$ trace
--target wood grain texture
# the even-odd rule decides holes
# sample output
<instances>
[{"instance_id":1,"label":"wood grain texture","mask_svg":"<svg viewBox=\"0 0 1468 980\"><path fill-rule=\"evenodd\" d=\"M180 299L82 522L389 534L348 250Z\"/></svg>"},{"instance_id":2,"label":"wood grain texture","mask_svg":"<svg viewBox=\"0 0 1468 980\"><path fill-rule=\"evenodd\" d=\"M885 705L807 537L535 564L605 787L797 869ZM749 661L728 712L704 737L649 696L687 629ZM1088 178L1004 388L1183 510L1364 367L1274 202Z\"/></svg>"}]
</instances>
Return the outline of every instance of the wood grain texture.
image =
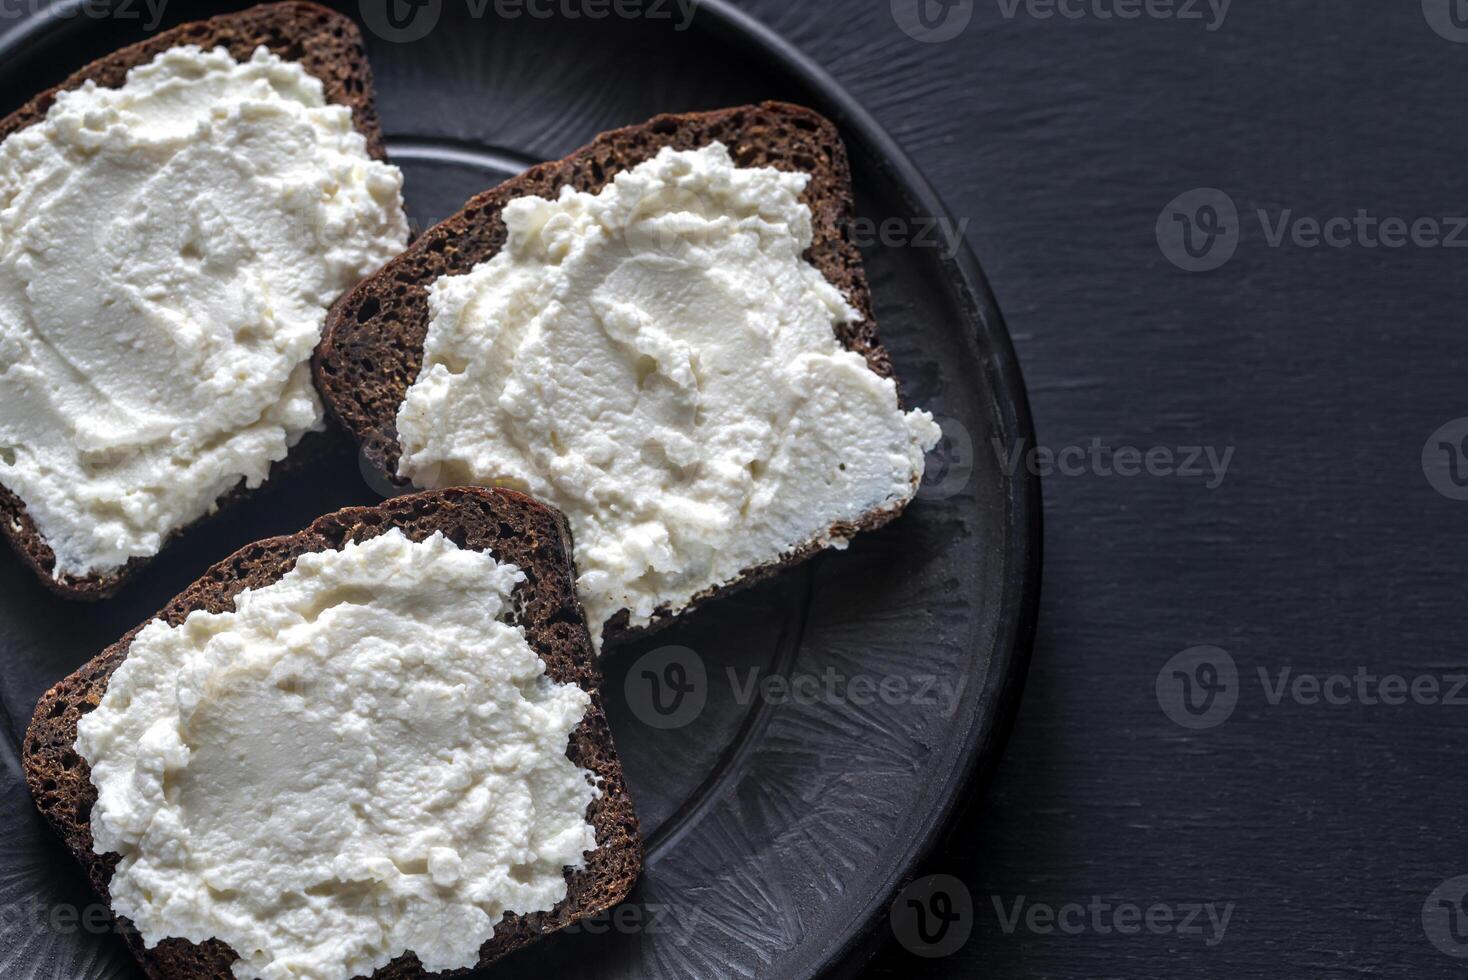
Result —
<instances>
[{"instance_id":1,"label":"wood grain texture","mask_svg":"<svg viewBox=\"0 0 1468 980\"><path fill-rule=\"evenodd\" d=\"M1461 846L1463 712L1441 707L1269 705L1254 670L1417 673L1462 670L1461 560L1453 554L1468 524L1468 507L1434 494L1418 466L1424 440L1444 421L1467 414L1460 251L1268 248L1254 223L1234 260L1216 273L1189 276L1167 263L1152 236L1157 215L1176 194L1202 185L1225 188L1245 211L1416 216L1462 213L1468 193L1458 89L1468 52L1428 30L1419 4L1235 4L1221 31L1186 22L1005 19L996 0L977 0L973 24L952 42L920 45L896 28L886 0L740 0L832 70L909 149L962 220L1002 303L1022 358L1044 445L1210 445L1237 449L1225 483L1213 492L1185 479L1083 476L1046 481L1047 565L1040 637L1018 726L997 781L926 870L964 880L980 911L973 938L953 957L926 962L894 947L868 967L870 977L1156 978L1453 977L1462 969L1427 943L1418 916L1430 890L1468 868ZM1040 901L1237 902L1224 942L1169 936L1004 934L991 897ZM1201 642L1227 647L1250 683L1236 713L1221 728L1191 735L1168 720L1154 698L1155 675L1172 654ZM129 623L70 619L70 609L37 601L31 621L101 641ZM443 106L410 102L412 86L385 107L430 131ZM546 125L538 156L559 156L576 137ZM669 91L650 89L629 119L668 108ZM156 572L180 586L194 575L171 558ZM483 76L524 71L511 62L473 63ZM675 95L708 84L689 66ZM31 584L0 565L13 595ZM544 84L588 88L587 78L555 78ZM176 589L146 582L155 605ZM600 956L609 937L595 936L587 955ZM51 652L18 650L41 665Z\"/></svg>"},{"instance_id":2,"label":"wood grain texture","mask_svg":"<svg viewBox=\"0 0 1468 980\"><path fill-rule=\"evenodd\" d=\"M896 27L886 2L748 0L745 6L823 62L903 143L962 220L996 292L1023 361L1041 443L1053 447L1210 445L1237 450L1224 483L1213 491L1185 478L1056 477L1046 480L1046 563L1040 634L1018 724L996 782L925 872L955 874L969 887L978 913L972 939L953 957L925 961L893 946L865 971L872 978L1006 977L1251 978L1462 975L1424 936L1420 911L1433 887L1468 870L1458 839L1464 802L1461 707L1269 704L1256 672L1437 674L1463 670L1462 558L1452 555L1468 524L1468 504L1444 500L1426 483L1418 458L1429 433L1468 411L1461 292L1464 253L1449 249L1269 248L1252 212L1420 217L1465 213L1468 137L1451 96L1468 65L1468 50L1429 31L1420 4L1236 4L1219 31L1180 21L1005 18L996 0L976 0L971 26L948 43L918 44ZM994 897L1058 904L1080 900L1237 903L1225 940L1210 948L1201 937L1005 933L992 906ZM1207 185L1228 191L1246 218L1238 254L1215 273L1187 274L1166 261L1153 236L1158 213L1180 192ZM1175 652L1207 642L1229 650L1244 678L1238 710L1219 728L1190 734L1163 715L1153 691L1157 673Z\"/></svg>"}]
</instances>

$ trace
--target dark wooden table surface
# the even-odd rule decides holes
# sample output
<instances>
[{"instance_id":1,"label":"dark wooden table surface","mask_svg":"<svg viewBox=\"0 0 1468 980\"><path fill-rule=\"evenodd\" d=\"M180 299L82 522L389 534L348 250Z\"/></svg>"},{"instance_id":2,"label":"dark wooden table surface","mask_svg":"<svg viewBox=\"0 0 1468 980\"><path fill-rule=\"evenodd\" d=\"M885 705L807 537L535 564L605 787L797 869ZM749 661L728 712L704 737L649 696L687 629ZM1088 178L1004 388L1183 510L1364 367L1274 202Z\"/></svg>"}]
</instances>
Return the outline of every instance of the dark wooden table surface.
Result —
<instances>
[{"instance_id":1,"label":"dark wooden table surface","mask_svg":"<svg viewBox=\"0 0 1468 980\"><path fill-rule=\"evenodd\" d=\"M1468 426L1437 430L1468 413L1464 274L1468 241L1468 124L1464 121L1468 12L1449 2L1246 3L1135 3L1136 19L1105 18L1126 0L1077 0L1048 18L1054 5L977 0L949 11L971 21L947 41L920 43L898 28L889 0L749 0L748 6L822 62L893 131L941 191L984 265L1010 324L1026 374L1040 442L1069 464L1045 480L1046 566L1039 639L1018 724L993 785L929 869L963 881L973 908L972 938L949 958L925 960L893 948L874 961L872 977L1249 978L1463 976L1463 876L1467 691L1453 677L1465 672L1462 545L1468 517L1451 469ZM1193 682L1230 677L1218 652L1168 662L1201 644L1225 650L1239 678L1197 721L1179 705L1178 669ZM1185 475L1188 447L1212 448L1224 477ZM1197 262L1178 250L1179 215L1193 220ZM1159 451L1136 476L1125 447ZM1206 238L1197 222L1236 231Z\"/></svg>"},{"instance_id":2,"label":"dark wooden table surface","mask_svg":"<svg viewBox=\"0 0 1468 980\"><path fill-rule=\"evenodd\" d=\"M930 0L928 40L914 38L912 0L741 0L747 8L824 64L891 130L936 184L984 265L1010 324L1027 377L1046 476L1046 570L1039 636L1023 708L997 776L922 874L952 876L950 904L972 934L951 956L924 959L893 942L867 968L870 977L1219 978L1454 977L1468 967L1468 846L1464 846L1466 675L1462 602L1468 483L1468 333L1463 272L1468 238L1468 132L1462 83L1468 68L1468 5L1458 0L1253 0Z\"/></svg>"}]
</instances>

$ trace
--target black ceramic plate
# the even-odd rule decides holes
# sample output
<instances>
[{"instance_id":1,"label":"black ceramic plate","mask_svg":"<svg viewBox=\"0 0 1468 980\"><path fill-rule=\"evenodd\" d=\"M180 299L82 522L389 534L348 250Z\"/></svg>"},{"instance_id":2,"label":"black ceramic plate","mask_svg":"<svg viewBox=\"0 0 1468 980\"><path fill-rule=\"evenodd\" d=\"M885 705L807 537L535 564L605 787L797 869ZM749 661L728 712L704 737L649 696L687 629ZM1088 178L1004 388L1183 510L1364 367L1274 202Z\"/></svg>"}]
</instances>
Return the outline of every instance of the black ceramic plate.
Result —
<instances>
[{"instance_id":1,"label":"black ceramic plate","mask_svg":"<svg viewBox=\"0 0 1468 980\"><path fill-rule=\"evenodd\" d=\"M705 0L688 22L672 0L642 3L666 18L503 17L516 7L455 0L388 1L400 16L391 22L373 0L344 8L365 20L389 151L406 172L409 209L421 228L454 212L466 198L538 161L562 156L600 132L663 112L714 108L774 97L810 105L838 121L851 151L864 237L890 242L865 249L879 322L910 401L940 415L947 433L919 500L892 526L700 612L662 634L607 656L605 699L646 835L646 874L626 907L484 972L611 977L806 977L852 967L886 932L885 907L915 863L933 846L962 796L983 780L998 754L1023 677L1035 613L1039 560L1039 487L1025 472L1009 473L991 448L1033 439L1020 376L996 306L968 250L895 241L946 215L939 200L890 138L809 60L724 3ZM34 814L20 776L16 746L42 691L152 613L209 564L255 538L297 530L322 512L378 499L349 451L266 491L173 547L117 599L95 606L70 605L49 595L9 553L0 553L0 650L6 787L0 826L0 976L80 979L139 976L118 940L108 933L80 874ZM149 7L140 0L119 0L111 17L90 16L108 5L67 1L0 23L0 115L99 55L145 36ZM164 27L245 4L168 4ZM887 218L901 234L871 234Z\"/></svg>"}]
</instances>

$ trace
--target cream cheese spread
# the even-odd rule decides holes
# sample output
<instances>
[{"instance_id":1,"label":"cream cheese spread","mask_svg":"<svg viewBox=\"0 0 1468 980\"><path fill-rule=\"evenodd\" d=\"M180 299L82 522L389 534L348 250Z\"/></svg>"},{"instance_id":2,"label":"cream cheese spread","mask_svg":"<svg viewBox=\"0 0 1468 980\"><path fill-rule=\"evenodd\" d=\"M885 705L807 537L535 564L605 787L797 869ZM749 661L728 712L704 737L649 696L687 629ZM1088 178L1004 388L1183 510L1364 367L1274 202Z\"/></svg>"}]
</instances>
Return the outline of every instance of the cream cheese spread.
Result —
<instances>
[{"instance_id":1,"label":"cream cheese spread","mask_svg":"<svg viewBox=\"0 0 1468 980\"><path fill-rule=\"evenodd\" d=\"M568 739L591 703L580 686L554 683L520 628L505 623L521 571L488 555L459 548L439 534L414 544L397 529L338 551L304 555L280 581L238 595L232 613L193 612L178 628L154 620L136 636L97 708L80 719L77 751L89 764L99 797L91 819L96 851L122 856L110 885L113 909L134 923L150 947L167 937L222 940L240 955L233 974L243 980L341 980L366 975L411 949L429 972L471 967L504 914L549 910L566 896L565 867L579 867L597 842L586 811L598 792L591 775L566 757Z\"/></svg>"},{"instance_id":2,"label":"cream cheese spread","mask_svg":"<svg viewBox=\"0 0 1468 980\"><path fill-rule=\"evenodd\" d=\"M940 430L927 412L901 410L895 385L838 342L834 326L860 318L839 290L803 257L812 242L812 212L800 199L810 175L735 166L725 146L715 143L693 152L665 149L592 195L565 187L556 201L524 196L503 209L509 237L501 252L464 275L443 277L432 286L423 367L397 413L402 474L421 487L476 484L521 488L563 510L574 532L579 593L599 644L602 625L624 608L635 628L661 609L677 612L700 594L810 544L844 546L833 525L900 507L913 496Z\"/></svg>"},{"instance_id":3,"label":"cream cheese spread","mask_svg":"<svg viewBox=\"0 0 1468 980\"><path fill-rule=\"evenodd\" d=\"M243 64L224 51L184 46L132 70L120 89L85 86L59 95L44 119L0 142L0 483L17 494L56 557L55 576L108 573L133 557L155 554L169 533L208 513L221 495L242 481L253 488L307 431L322 427L323 413L307 367L332 301L400 251L409 237L398 169L372 159L347 107L327 104L320 80L262 48Z\"/></svg>"}]
</instances>

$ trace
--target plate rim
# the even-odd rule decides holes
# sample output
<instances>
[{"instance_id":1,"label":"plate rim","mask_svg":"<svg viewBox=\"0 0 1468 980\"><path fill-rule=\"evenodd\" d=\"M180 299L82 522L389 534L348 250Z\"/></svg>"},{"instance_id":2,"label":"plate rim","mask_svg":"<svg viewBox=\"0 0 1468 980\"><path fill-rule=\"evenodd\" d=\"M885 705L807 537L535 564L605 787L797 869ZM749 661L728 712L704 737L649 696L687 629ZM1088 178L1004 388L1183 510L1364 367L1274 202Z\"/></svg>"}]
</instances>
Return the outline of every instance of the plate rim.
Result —
<instances>
[{"instance_id":1,"label":"plate rim","mask_svg":"<svg viewBox=\"0 0 1468 980\"><path fill-rule=\"evenodd\" d=\"M965 813L987 789L1012 732L1028 674L1037 626L1043 562L1043 519L1040 477L1021 466L1006 479L1009 536L995 649L999 655L980 704L979 729L968 733L964 759L946 786L929 826L913 836L913 842L884 887L869 901L844 940L829 951L810 976L851 977L894 939L882 923L894 895L931 859ZM697 0L700 17L694 18L693 30L712 21L713 30L727 34L738 46L780 64L807 90L820 97L813 107L833 119L850 149L853 135L859 137L870 160L892 170L902 191L930 214L951 219L951 213L934 187L888 130L820 63L772 28L728 0ZM990 377L998 382L993 398L1008 435L1035 445L1033 418L1019 360L997 300L967 237L953 256L942 258L950 288L972 299L980 349L985 354Z\"/></svg>"},{"instance_id":2,"label":"plate rim","mask_svg":"<svg viewBox=\"0 0 1468 980\"><path fill-rule=\"evenodd\" d=\"M1028 674L1038 621L1043 559L1043 521L1040 477L1022 466L1006 477L1007 534L1001 603L996 615L995 661L980 701L976 724L966 735L961 761L944 786L925 826L911 835L911 843L843 937L816 955L815 968L805 977L851 977L894 939L882 925L890 901L917 869L927 864L989 785L1012 732ZM833 119L850 149L854 138L870 162L891 172L901 193L931 215L952 218L940 195L898 142L826 68L778 32L728 0L695 0L697 14L690 25L777 67L814 97L812 107ZM955 253L941 257L946 283L961 305L970 305L982 362L993 385L993 401L1007 435L1035 444L1034 425L1020 362L997 299L966 236ZM58 13L95 0L56 0L0 28L0 56L29 41L49 39L86 20Z\"/></svg>"}]
</instances>

